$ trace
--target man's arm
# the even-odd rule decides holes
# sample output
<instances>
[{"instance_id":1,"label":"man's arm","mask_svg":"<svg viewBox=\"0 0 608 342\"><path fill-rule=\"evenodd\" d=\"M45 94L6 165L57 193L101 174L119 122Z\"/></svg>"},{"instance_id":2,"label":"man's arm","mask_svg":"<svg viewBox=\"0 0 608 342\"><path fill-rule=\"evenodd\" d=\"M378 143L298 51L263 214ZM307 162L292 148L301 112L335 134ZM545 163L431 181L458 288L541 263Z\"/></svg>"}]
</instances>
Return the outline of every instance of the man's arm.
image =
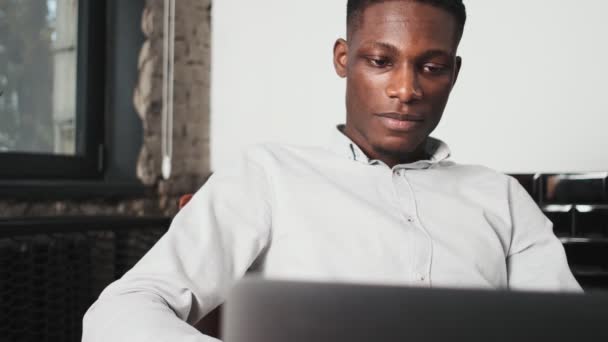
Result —
<instances>
[{"instance_id":1,"label":"man's arm","mask_svg":"<svg viewBox=\"0 0 608 342\"><path fill-rule=\"evenodd\" d=\"M581 291L580 286L571 273L562 244L553 232L553 226L530 196L516 180L511 177L509 187L512 230L512 238L507 260L509 288L525 290L560 291Z\"/></svg>"},{"instance_id":2,"label":"man's arm","mask_svg":"<svg viewBox=\"0 0 608 342\"><path fill-rule=\"evenodd\" d=\"M271 192L269 182L261 167L246 157L228 171L215 173L205 185L178 214L173 221L169 230L149 252L123 277L106 288L97 301L86 314L83 321L83 342L104 341L182 341L214 341L211 337L204 336L191 326L223 301L224 295L235 280L243 275L263 249L267 247L270 239L271 211Z\"/></svg>"}]
</instances>

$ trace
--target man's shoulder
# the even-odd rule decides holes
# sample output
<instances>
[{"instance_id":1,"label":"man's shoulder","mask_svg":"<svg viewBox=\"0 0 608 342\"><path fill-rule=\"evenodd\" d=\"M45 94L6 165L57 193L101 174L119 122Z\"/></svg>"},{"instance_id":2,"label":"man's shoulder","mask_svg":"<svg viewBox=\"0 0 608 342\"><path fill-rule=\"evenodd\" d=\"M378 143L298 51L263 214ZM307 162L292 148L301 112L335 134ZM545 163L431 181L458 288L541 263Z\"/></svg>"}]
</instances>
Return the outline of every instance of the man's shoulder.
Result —
<instances>
[{"instance_id":1,"label":"man's shoulder","mask_svg":"<svg viewBox=\"0 0 608 342\"><path fill-rule=\"evenodd\" d=\"M268 142L262 142L246 145L238 149L229 163L217 166L213 173L215 179L226 179L230 182L236 182L239 180L245 183L262 179L270 179L310 168L313 168L324 161L323 155L328 155L327 151L317 147L298 146L280 143Z\"/></svg>"},{"instance_id":2,"label":"man's shoulder","mask_svg":"<svg viewBox=\"0 0 608 342\"><path fill-rule=\"evenodd\" d=\"M476 164L463 164L450 161L446 161L442 166L442 168L448 171L453 175L463 179L467 179L476 182L480 182L487 183L485 182L507 184L513 180L513 177L505 173L484 165Z\"/></svg>"},{"instance_id":3,"label":"man's shoulder","mask_svg":"<svg viewBox=\"0 0 608 342\"><path fill-rule=\"evenodd\" d=\"M271 142L264 142L249 145L242 149L242 153L245 158L263 164L281 163L298 159L313 160L325 156L331 156L330 152L325 148L318 146L310 146Z\"/></svg>"}]
</instances>

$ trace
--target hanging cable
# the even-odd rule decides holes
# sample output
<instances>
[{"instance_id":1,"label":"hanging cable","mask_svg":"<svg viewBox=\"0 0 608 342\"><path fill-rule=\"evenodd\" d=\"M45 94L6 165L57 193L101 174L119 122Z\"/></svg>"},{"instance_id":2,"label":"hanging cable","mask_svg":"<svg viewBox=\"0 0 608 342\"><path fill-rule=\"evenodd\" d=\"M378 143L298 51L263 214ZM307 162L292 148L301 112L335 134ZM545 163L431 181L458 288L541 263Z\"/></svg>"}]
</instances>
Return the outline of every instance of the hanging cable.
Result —
<instances>
[{"instance_id":1,"label":"hanging cable","mask_svg":"<svg viewBox=\"0 0 608 342\"><path fill-rule=\"evenodd\" d=\"M175 0L164 0L163 24L163 76L162 97L161 130L161 146L162 162L161 169L162 177L166 180L170 178L173 149L173 113L174 67L174 44L175 12Z\"/></svg>"}]
</instances>

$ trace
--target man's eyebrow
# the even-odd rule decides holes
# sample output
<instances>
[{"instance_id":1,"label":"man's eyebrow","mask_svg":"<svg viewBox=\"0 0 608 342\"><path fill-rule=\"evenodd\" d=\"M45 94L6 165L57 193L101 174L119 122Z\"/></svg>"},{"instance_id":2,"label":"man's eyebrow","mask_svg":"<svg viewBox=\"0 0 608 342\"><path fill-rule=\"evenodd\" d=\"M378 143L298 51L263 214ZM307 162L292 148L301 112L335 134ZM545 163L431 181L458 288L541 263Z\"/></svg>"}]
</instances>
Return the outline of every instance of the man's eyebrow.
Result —
<instances>
[{"instance_id":1,"label":"man's eyebrow","mask_svg":"<svg viewBox=\"0 0 608 342\"><path fill-rule=\"evenodd\" d=\"M386 50L394 54L398 54L399 53L399 49L395 46L389 43L380 41L370 41L362 44L362 46L381 49Z\"/></svg>"},{"instance_id":2,"label":"man's eyebrow","mask_svg":"<svg viewBox=\"0 0 608 342\"><path fill-rule=\"evenodd\" d=\"M401 50L394 45L386 42L380 41L369 41L362 44L363 47L368 47L381 49L386 50L393 54L399 54ZM448 51L440 49L432 49L424 52L420 57L426 59L436 57L443 57L441 56L452 58L454 57L454 54Z\"/></svg>"},{"instance_id":3,"label":"man's eyebrow","mask_svg":"<svg viewBox=\"0 0 608 342\"><path fill-rule=\"evenodd\" d=\"M444 50L438 49L433 49L431 50L425 51L421 56L421 58L426 59L436 57L444 57L453 58L454 54Z\"/></svg>"}]
</instances>

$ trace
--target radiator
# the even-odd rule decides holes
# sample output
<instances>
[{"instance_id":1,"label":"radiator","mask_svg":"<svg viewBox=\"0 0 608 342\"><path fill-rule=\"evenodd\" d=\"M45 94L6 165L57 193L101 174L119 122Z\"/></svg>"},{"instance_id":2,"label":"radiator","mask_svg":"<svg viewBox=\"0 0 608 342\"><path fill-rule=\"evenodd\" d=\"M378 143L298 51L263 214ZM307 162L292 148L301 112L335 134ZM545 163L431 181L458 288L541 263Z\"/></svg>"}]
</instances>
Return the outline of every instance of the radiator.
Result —
<instances>
[{"instance_id":1,"label":"radiator","mask_svg":"<svg viewBox=\"0 0 608 342\"><path fill-rule=\"evenodd\" d=\"M80 341L82 330L82 317L88 308L108 284L120 277L138 261L166 231L171 221L167 218L92 217L88 218L56 218L14 221L0 221L0 341Z\"/></svg>"}]
</instances>

